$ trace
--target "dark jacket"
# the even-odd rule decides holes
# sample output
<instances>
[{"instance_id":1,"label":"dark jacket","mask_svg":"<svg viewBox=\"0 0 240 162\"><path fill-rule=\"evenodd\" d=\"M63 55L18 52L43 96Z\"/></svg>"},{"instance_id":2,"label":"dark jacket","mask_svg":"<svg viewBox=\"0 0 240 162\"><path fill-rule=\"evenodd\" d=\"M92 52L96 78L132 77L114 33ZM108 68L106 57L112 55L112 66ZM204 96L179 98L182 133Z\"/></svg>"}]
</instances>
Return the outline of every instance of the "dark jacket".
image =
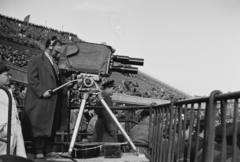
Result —
<instances>
[{"instance_id":1,"label":"dark jacket","mask_svg":"<svg viewBox=\"0 0 240 162\"><path fill-rule=\"evenodd\" d=\"M96 114L98 115L98 120L97 120L95 125L93 138L93 142L117 142L117 131L116 126L114 121L110 115L107 111L108 110L103 109L101 110L96 110ZM109 107L112 107L113 105L111 97L108 95L103 93L102 95L104 100ZM98 106L102 106L101 103L98 103Z\"/></svg>"},{"instance_id":2,"label":"dark jacket","mask_svg":"<svg viewBox=\"0 0 240 162\"><path fill-rule=\"evenodd\" d=\"M63 83L65 79L60 74L59 80L58 80L55 72L51 63L44 53L39 55L32 57L29 62L27 71L28 81L28 88L26 97L25 110L23 114L23 122L28 131L30 126L31 130L30 134L31 133L33 137L44 136L50 136L52 131L54 116L56 112L57 115L57 119L63 123L63 125L59 124L57 128L61 127L63 129L67 128L67 93L66 89L61 89L55 94L54 94L49 98L43 98L43 95L47 90L56 88Z\"/></svg>"},{"instance_id":3,"label":"dark jacket","mask_svg":"<svg viewBox=\"0 0 240 162\"><path fill-rule=\"evenodd\" d=\"M197 140L197 136L199 135L194 134L192 137L190 152L190 161L194 161L194 159L195 159L197 155L196 154ZM190 141L189 141L185 143L184 146L184 158L187 159L188 148L190 144ZM198 143L198 147L197 152L203 148L203 138L199 136L198 139L199 137Z\"/></svg>"},{"instance_id":4,"label":"dark jacket","mask_svg":"<svg viewBox=\"0 0 240 162\"><path fill-rule=\"evenodd\" d=\"M150 158L148 152L149 139L149 135L150 135L152 131L153 130L149 129L149 120L145 120L147 119L141 121L137 124L139 125L134 126L130 131L130 137L133 142L136 143L136 147L138 148L140 153L145 155L148 159ZM145 143L145 146L138 146L137 143L144 145Z\"/></svg>"},{"instance_id":5,"label":"dark jacket","mask_svg":"<svg viewBox=\"0 0 240 162\"><path fill-rule=\"evenodd\" d=\"M213 153L214 158L213 162L217 162L221 161L221 155L222 157L221 148L221 144L219 144L215 143ZM229 145L227 145L226 148L226 161L223 162L232 162L233 151L233 147ZM240 162L240 151L237 146L236 151L236 161L233 162ZM196 161L201 162L202 162L203 155L201 154L203 154L203 150L200 150L199 154L198 152L198 160Z\"/></svg>"}]
</instances>

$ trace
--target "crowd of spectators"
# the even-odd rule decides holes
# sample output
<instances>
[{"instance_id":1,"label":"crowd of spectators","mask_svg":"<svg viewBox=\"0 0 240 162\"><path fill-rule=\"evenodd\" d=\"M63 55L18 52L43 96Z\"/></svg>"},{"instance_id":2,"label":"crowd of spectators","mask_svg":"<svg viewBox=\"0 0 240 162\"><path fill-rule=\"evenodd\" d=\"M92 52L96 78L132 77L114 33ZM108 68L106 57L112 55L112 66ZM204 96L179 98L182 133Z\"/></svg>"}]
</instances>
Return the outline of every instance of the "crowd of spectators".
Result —
<instances>
[{"instance_id":1,"label":"crowd of spectators","mask_svg":"<svg viewBox=\"0 0 240 162\"><path fill-rule=\"evenodd\" d=\"M62 42L66 43L71 42L82 41L75 34L67 32L61 31L43 26L30 23L24 22L20 20L2 15L0 13L0 39L7 40L7 41L16 43L21 45L26 46L37 49L43 49L45 44L46 40L54 35L60 38Z\"/></svg>"},{"instance_id":2,"label":"crowd of spectators","mask_svg":"<svg viewBox=\"0 0 240 162\"><path fill-rule=\"evenodd\" d=\"M28 62L30 55L29 57L29 52L28 50L22 51L15 49L10 46L4 45L0 43L0 60L10 63L13 65L20 67L23 69L26 69L28 64Z\"/></svg>"},{"instance_id":3,"label":"crowd of spectators","mask_svg":"<svg viewBox=\"0 0 240 162\"><path fill-rule=\"evenodd\" d=\"M153 86L148 86L150 87L146 90L142 90L141 85L140 87L138 81L136 81L137 76L132 76L132 77L133 78L129 79L121 80L123 81L119 84L118 84L115 90L116 90L116 92L125 94L135 96L149 98L159 99L166 100L170 100L174 98L175 98L179 100L186 99L186 97L181 95L176 95L171 92L166 91L164 88L157 88Z\"/></svg>"}]
</instances>

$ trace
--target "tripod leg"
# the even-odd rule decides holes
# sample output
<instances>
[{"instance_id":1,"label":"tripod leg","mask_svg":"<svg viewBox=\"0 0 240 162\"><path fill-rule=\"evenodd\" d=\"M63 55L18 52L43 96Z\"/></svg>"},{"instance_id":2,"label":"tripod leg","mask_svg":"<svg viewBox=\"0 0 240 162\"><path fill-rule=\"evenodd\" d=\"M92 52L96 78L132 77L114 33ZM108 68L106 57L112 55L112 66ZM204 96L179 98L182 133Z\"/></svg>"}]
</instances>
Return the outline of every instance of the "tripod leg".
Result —
<instances>
[{"instance_id":1,"label":"tripod leg","mask_svg":"<svg viewBox=\"0 0 240 162\"><path fill-rule=\"evenodd\" d=\"M115 116L112 112L111 110L104 100L100 94L96 95L98 96L98 98L101 102L112 118L117 126L124 136L131 146L134 151L137 152L136 146L134 145L132 141L128 135L122 127L121 125Z\"/></svg>"},{"instance_id":2,"label":"tripod leg","mask_svg":"<svg viewBox=\"0 0 240 162\"><path fill-rule=\"evenodd\" d=\"M84 93L82 101L80 106L78 115L74 129L70 144L68 152L68 157L71 157L74 145L76 141L76 139L78 132L82 117L84 108L86 103L86 98L87 100L88 94L86 93Z\"/></svg>"}]
</instances>

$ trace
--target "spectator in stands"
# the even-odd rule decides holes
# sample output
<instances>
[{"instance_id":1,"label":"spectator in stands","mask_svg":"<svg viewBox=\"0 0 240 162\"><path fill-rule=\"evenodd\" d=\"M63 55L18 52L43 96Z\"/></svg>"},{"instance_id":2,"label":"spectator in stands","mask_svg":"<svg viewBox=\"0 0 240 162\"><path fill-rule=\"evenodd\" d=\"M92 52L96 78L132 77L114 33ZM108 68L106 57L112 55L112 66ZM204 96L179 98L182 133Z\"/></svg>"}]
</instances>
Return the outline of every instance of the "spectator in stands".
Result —
<instances>
[{"instance_id":1,"label":"spectator in stands","mask_svg":"<svg viewBox=\"0 0 240 162\"><path fill-rule=\"evenodd\" d=\"M53 152L52 148L56 134L57 129L67 129L67 123L65 118L67 113L67 96L67 92L64 88L59 90L55 93L51 93L51 89L53 89L63 84L64 80L63 76L56 66L55 60L59 55L61 48L61 42L55 37L53 37L46 42L45 49L44 53L36 56L31 57L28 68L27 72L28 82L28 89L25 102L25 110L23 114L23 121L25 121L24 126L28 125L31 129L31 137L32 135L34 149L37 159L41 159L45 157L58 157L57 153ZM27 120L31 125L27 124Z\"/></svg>"},{"instance_id":2,"label":"spectator in stands","mask_svg":"<svg viewBox=\"0 0 240 162\"><path fill-rule=\"evenodd\" d=\"M18 89L16 85L12 83L10 83L10 87L13 93L14 98L15 97L19 95L19 93Z\"/></svg>"},{"instance_id":3,"label":"spectator in stands","mask_svg":"<svg viewBox=\"0 0 240 162\"><path fill-rule=\"evenodd\" d=\"M98 116L93 109L94 113L93 111L94 114L92 118L90 120L88 124L87 131L87 133L92 133L93 135L95 126L95 125L98 118ZM88 141L91 142L92 142L92 140L93 136L92 135L88 135L87 138Z\"/></svg>"},{"instance_id":4,"label":"spectator in stands","mask_svg":"<svg viewBox=\"0 0 240 162\"><path fill-rule=\"evenodd\" d=\"M11 18L1 15L0 16L0 38L12 42L16 43L33 48L39 49L43 49L47 38L50 36L56 35L61 38L62 41L66 43L76 41L80 41L77 37L77 36L71 33L63 32L62 32L41 26L29 23L27 25L23 22L22 21ZM71 35L71 40L69 39L69 35Z\"/></svg>"},{"instance_id":5,"label":"spectator in stands","mask_svg":"<svg viewBox=\"0 0 240 162\"><path fill-rule=\"evenodd\" d=\"M13 93L14 95L16 88L15 90L15 85L12 83L11 82L9 88L10 86L11 90Z\"/></svg>"},{"instance_id":6,"label":"spectator in stands","mask_svg":"<svg viewBox=\"0 0 240 162\"><path fill-rule=\"evenodd\" d=\"M23 85L21 85L19 94L17 95L19 96L17 96L19 100L17 101L19 101L18 104L20 105L24 105L24 102L27 90L27 86Z\"/></svg>"},{"instance_id":7,"label":"spectator in stands","mask_svg":"<svg viewBox=\"0 0 240 162\"><path fill-rule=\"evenodd\" d=\"M26 158L26 154L23 137L21 128L21 124L19 120L18 113L16 106L15 99L14 101L13 96L11 90L10 91L12 99L12 111L11 130L11 136L10 153L19 156ZM0 90L0 138L5 140L7 139L7 135L8 107L8 100L9 100L7 95L6 92L1 89ZM9 84L9 79L10 81L8 70L9 72L9 70L4 63L0 62L0 85L3 86L7 87ZM0 155L2 155L6 154L6 143L0 142Z\"/></svg>"},{"instance_id":8,"label":"spectator in stands","mask_svg":"<svg viewBox=\"0 0 240 162\"><path fill-rule=\"evenodd\" d=\"M23 85L21 85L20 90L19 97L23 98L24 99L26 95L27 90L27 86Z\"/></svg>"},{"instance_id":9,"label":"spectator in stands","mask_svg":"<svg viewBox=\"0 0 240 162\"><path fill-rule=\"evenodd\" d=\"M79 114L79 110L77 109L73 109L75 110L71 110L70 115L70 132L73 133L74 129L75 128L77 119ZM78 130L79 133L86 133L88 124L87 120L84 114L83 113L81 120ZM77 141L81 141L83 137L84 136L78 136L78 137Z\"/></svg>"},{"instance_id":10,"label":"spectator in stands","mask_svg":"<svg viewBox=\"0 0 240 162\"><path fill-rule=\"evenodd\" d=\"M221 161L222 153L222 148L223 150L222 146L223 138L216 138L214 143L213 158L213 162L217 162ZM235 160L232 160L233 154L233 145L232 140L228 140L228 138L227 137L225 148L223 149L226 149L226 153L225 158L226 156L226 162L230 162ZM202 162L203 154L203 147L198 153L196 157L197 161L198 162ZM240 151L238 147L237 146L235 151L236 155L236 162L240 162Z\"/></svg>"},{"instance_id":11,"label":"spectator in stands","mask_svg":"<svg viewBox=\"0 0 240 162\"><path fill-rule=\"evenodd\" d=\"M94 131L93 140L93 142L117 142L117 131L116 126L112 117L105 109L101 109L103 110L96 110L96 114L98 115L98 119L97 119ZM102 85L103 90L102 91L102 96L109 107L112 107L113 103L112 102L111 96L113 95L114 81L115 80L111 80L109 81L108 81L103 84ZM99 106L102 104L98 103Z\"/></svg>"},{"instance_id":12,"label":"spectator in stands","mask_svg":"<svg viewBox=\"0 0 240 162\"><path fill-rule=\"evenodd\" d=\"M190 149L190 161L193 162L195 160L196 156L196 149L197 149L197 152L201 150L203 148L203 144L204 128L204 122L205 122L204 120L200 120L199 127L199 134L197 134L197 128L198 122L195 128L195 134L193 134L191 144L191 146L190 145L190 141L186 142L184 148L184 158L187 159L187 154L188 149L189 145L191 148ZM197 137L198 139L198 148L195 147L197 147Z\"/></svg>"},{"instance_id":13,"label":"spectator in stands","mask_svg":"<svg viewBox=\"0 0 240 162\"><path fill-rule=\"evenodd\" d=\"M139 123L130 130L130 137L135 144L136 144L138 149L140 153L145 155L148 159L149 157L148 149L149 139L149 132L151 131L149 127L149 120L150 110L148 109L143 109L140 114L141 118Z\"/></svg>"}]
</instances>

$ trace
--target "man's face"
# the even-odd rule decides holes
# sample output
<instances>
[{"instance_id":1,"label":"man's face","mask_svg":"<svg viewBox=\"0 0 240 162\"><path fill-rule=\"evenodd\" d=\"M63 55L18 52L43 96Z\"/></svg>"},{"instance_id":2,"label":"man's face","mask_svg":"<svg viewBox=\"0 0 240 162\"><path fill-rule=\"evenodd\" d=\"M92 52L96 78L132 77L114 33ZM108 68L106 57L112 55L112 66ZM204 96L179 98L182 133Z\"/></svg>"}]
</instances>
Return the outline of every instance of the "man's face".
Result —
<instances>
[{"instance_id":1,"label":"man's face","mask_svg":"<svg viewBox=\"0 0 240 162\"><path fill-rule=\"evenodd\" d=\"M59 44L58 44L54 46L50 53L50 54L53 58L58 59L60 58L61 49L61 45Z\"/></svg>"},{"instance_id":2,"label":"man's face","mask_svg":"<svg viewBox=\"0 0 240 162\"><path fill-rule=\"evenodd\" d=\"M11 88L14 93L15 90L15 86L14 85L10 85Z\"/></svg>"},{"instance_id":3,"label":"man's face","mask_svg":"<svg viewBox=\"0 0 240 162\"><path fill-rule=\"evenodd\" d=\"M5 85L3 86L9 85L10 81L10 74L8 72L4 72L0 74L0 85Z\"/></svg>"},{"instance_id":4,"label":"man's face","mask_svg":"<svg viewBox=\"0 0 240 162\"><path fill-rule=\"evenodd\" d=\"M114 91L114 87L107 87L106 90L107 94L111 96L112 96Z\"/></svg>"}]
</instances>

